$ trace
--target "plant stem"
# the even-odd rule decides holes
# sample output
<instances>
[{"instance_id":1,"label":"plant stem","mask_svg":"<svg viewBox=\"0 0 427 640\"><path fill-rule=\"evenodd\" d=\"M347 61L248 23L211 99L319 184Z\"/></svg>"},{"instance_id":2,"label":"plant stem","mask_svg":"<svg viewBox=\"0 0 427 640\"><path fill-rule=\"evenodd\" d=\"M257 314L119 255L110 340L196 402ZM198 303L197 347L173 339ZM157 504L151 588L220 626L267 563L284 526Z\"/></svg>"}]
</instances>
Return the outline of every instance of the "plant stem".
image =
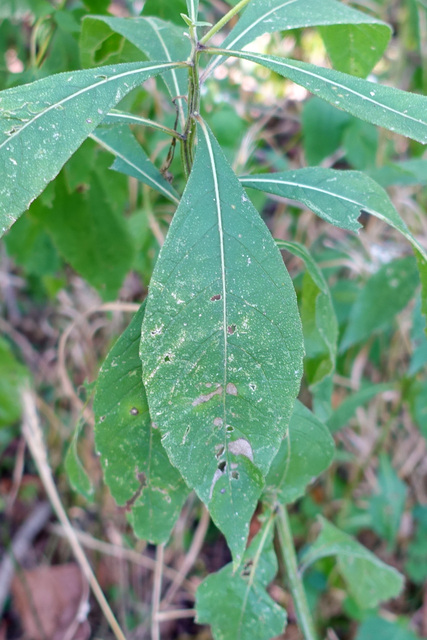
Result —
<instances>
[{"instance_id":1,"label":"plant stem","mask_svg":"<svg viewBox=\"0 0 427 640\"><path fill-rule=\"evenodd\" d=\"M250 0L240 0L237 5L236 5L219 20L203 37L200 41L200 44L204 45L207 41L219 31L224 26L239 12L248 4Z\"/></svg>"},{"instance_id":2,"label":"plant stem","mask_svg":"<svg viewBox=\"0 0 427 640\"><path fill-rule=\"evenodd\" d=\"M305 640L318 640L309 608L301 576L298 570L297 560L288 514L286 508L278 504L276 523L281 550L286 568L297 617L300 628L303 633Z\"/></svg>"}]
</instances>

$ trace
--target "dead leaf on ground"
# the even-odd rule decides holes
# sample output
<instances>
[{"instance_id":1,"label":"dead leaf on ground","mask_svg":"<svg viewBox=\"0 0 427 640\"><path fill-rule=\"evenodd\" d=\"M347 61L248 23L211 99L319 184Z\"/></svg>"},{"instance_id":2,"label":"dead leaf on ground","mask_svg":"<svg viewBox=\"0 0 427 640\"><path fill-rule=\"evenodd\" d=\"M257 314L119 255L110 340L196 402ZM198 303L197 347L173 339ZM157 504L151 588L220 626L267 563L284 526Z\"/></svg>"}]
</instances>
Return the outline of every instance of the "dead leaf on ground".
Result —
<instances>
[{"instance_id":1,"label":"dead leaf on ground","mask_svg":"<svg viewBox=\"0 0 427 640\"><path fill-rule=\"evenodd\" d=\"M12 586L12 590L14 606L20 618L25 635L32 640L87 640L90 636L90 627L86 618L89 608L88 604L89 588L78 566L72 563L55 566L42 566L30 571L21 571L15 575Z\"/></svg>"}]
</instances>

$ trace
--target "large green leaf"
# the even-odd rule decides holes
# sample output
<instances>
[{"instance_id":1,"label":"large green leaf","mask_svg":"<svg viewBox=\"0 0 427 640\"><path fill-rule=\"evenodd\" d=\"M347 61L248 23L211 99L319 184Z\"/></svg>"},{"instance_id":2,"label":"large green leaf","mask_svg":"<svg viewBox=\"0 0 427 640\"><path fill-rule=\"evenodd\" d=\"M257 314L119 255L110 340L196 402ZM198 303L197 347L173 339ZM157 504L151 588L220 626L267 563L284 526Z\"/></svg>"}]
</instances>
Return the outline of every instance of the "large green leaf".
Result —
<instances>
[{"instance_id":1,"label":"large green leaf","mask_svg":"<svg viewBox=\"0 0 427 640\"><path fill-rule=\"evenodd\" d=\"M94 17L90 16L83 20L82 41L91 42L90 46L83 47L84 54L83 65L94 64L94 54L97 47L102 46L95 36L101 25L107 25L112 33L119 34L135 46L151 60L166 60L170 62L186 61L190 54L191 49L189 39L184 36L184 29L159 19L151 17L127 18L121 18L101 16ZM172 98L187 95L188 73L185 69L177 69L164 73L162 77ZM177 104L180 110L181 124L184 124L183 100L179 100ZM105 39L107 35L103 33L101 38Z\"/></svg>"},{"instance_id":2,"label":"large green leaf","mask_svg":"<svg viewBox=\"0 0 427 640\"><path fill-rule=\"evenodd\" d=\"M356 231L360 228L358 218L362 212L367 212L386 222L401 233L413 245L420 275L422 294L422 312L427 318L427 253L410 232L393 205L384 189L364 173L353 171L341 171L317 167L279 173L255 175L241 178L241 183L247 187L252 187L272 194L294 199L303 203L328 222L345 229Z\"/></svg>"},{"instance_id":3,"label":"large green leaf","mask_svg":"<svg viewBox=\"0 0 427 640\"><path fill-rule=\"evenodd\" d=\"M127 506L131 523L137 536L156 544L166 542L188 494L188 490L178 471L171 465L162 445L159 431L150 418L144 387L141 378L141 363L139 357L140 330L144 309L144 304L109 353L103 365L97 382L94 409L96 418L95 443L101 459L105 479L117 504Z\"/></svg>"},{"instance_id":4,"label":"large green leaf","mask_svg":"<svg viewBox=\"0 0 427 640\"><path fill-rule=\"evenodd\" d=\"M384 265L369 279L361 290L353 306L348 324L340 345L340 351L344 351L353 345L364 341L374 333L382 331L392 323L395 316L404 309L414 295L419 282L416 261L411 255Z\"/></svg>"},{"instance_id":5,"label":"large green leaf","mask_svg":"<svg viewBox=\"0 0 427 640\"><path fill-rule=\"evenodd\" d=\"M288 430L283 440L281 447L272 464L266 480L266 486L264 491L265 499L273 505L278 502L282 504L293 502L304 494L307 486L331 464L335 450L334 442L328 429L313 413L297 400L294 407Z\"/></svg>"},{"instance_id":6,"label":"large green leaf","mask_svg":"<svg viewBox=\"0 0 427 640\"><path fill-rule=\"evenodd\" d=\"M318 559L330 556L336 556L339 571L345 580L349 591L360 607L370 609L375 607L381 602L397 596L401 592L404 582L403 576L395 569L388 566L358 542L351 536L341 531L322 517L318 517L322 527L321 532L316 540L308 549L302 559L304 568L306 568Z\"/></svg>"},{"instance_id":7,"label":"large green leaf","mask_svg":"<svg viewBox=\"0 0 427 640\"><path fill-rule=\"evenodd\" d=\"M134 177L153 188L160 193L177 204L179 201L178 195L174 189L150 160L130 130L128 126L123 125L112 127L99 127L90 137L104 148L116 156L116 159L111 168L121 173Z\"/></svg>"},{"instance_id":8,"label":"large green leaf","mask_svg":"<svg viewBox=\"0 0 427 640\"><path fill-rule=\"evenodd\" d=\"M244 555L242 568L234 573L232 564L228 564L220 571L207 577L198 588L196 598L197 622L201 624L211 624L214 640L269 640L283 632L286 621L286 612L271 598L266 589L277 573L277 560L273 545L273 517L270 513L261 530L254 539Z\"/></svg>"},{"instance_id":9,"label":"large green leaf","mask_svg":"<svg viewBox=\"0 0 427 640\"><path fill-rule=\"evenodd\" d=\"M397 212L385 190L374 181L363 173L355 171L342 171L318 167L314 167L272 174L262 174L249 176L241 178L241 183L246 187L252 187L276 195L296 200L303 203L323 219L341 228L357 232L362 227L357 220L364 211L386 222L408 239L417 251L425 255L425 251L413 236Z\"/></svg>"},{"instance_id":10,"label":"large green leaf","mask_svg":"<svg viewBox=\"0 0 427 640\"><path fill-rule=\"evenodd\" d=\"M308 381L311 386L318 384L334 372L337 351L338 329L338 324L329 287L320 268L317 264L308 250L299 243L277 240L276 242L280 250L286 250L303 260L307 270L303 281L301 310L306 356L305 370Z\"/></svg>"},{"instance_id":11,"label":"large green leaf","mask_svg":"<svg viewBox=\"0 0 427 640\"><path fill-rule=\"evenodd\" d=\"M149 78L179 65L175 63L161 62L143 62L58 74L35 82L31 84L9 89L0 93L0 174L2 178L0 186L0 236L4 233L56 175L65 163L103 119L106 113L134 88Z\"/></svg>"},{"instance_id":12,"label":"large green leaf","mask_svg":"<svg viewBox=\"0 0 427 640\"><path fill-rule=\"evenodd\" d=\"M162 441L172 462L208 507L214 521L225 535L236 564L240 562L247 537L249 522L264 484L264 478L283 438L300 384L303 352L301 325L292 283L273 239L239 183L218 144L202 121L197 151L193 170L161 252L152 278L142 330L141 353L143 372L151 413L162 434Z\"/></svg>"},{"instance_id":13,"label":"large green leaf","mask_svg":"<svg viewBox=\"0 0 427 640\"><path fill-rule=\"evenodd\" d=\"M342 38L347 36L350 30L349 25L355 25L352 30L353 46L349 50L348 43L344 49L353 61L353 65L362 65L366 66L369 60L371 68L381 57L390 39L391 29L388 25L366 14L349 7L342 3L334 0L252 0L240 18L238 22L224 41L222 47L228 49L235 48L239 50L263 34L300 28L333 25L340 25L335 27L336 35ZM342 64L343 54L340 61L333 51L331 56L332 60ZM208 73L220 62L216 60L208 68ZM368 42L370 50L368 55L365 47ZM328 46L330 37L326 36Z\"/></svg>"},{"instance_id":14,"label":"large green leaf","mask_svg":"<svg viewBox=\"0 0 427 640\"><path fill-rule=\"evenodd\" d=\"M426 144L427 140L427 97L378 84L333 70L320 67L307 63L286 58L282 58L261 54L218 49L216 52L249 60L260 64L304 87L312 93L363 120L367 121Z\"/></svg>"}]
</instances>

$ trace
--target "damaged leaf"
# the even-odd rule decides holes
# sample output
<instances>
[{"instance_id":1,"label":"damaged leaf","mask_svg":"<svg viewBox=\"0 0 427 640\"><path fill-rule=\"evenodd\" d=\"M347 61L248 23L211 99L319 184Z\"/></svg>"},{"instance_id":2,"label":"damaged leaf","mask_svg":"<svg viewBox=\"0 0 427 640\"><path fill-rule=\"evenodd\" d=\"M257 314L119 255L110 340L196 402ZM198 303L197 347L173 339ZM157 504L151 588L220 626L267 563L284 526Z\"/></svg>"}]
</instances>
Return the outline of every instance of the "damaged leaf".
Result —
<instances>
[{"instance_id":1,"label":"damaged leaf","mask_svg":"<svg viewBox=\"0 0 427 640\"><path fill-rule=\"evenodd\" d=\"M105 480L118 504L125 507L129 514L129 519L137 536L156 544L167 541L184 502L188 494L188 490L178 471L171 465L161 444L159 431L150 418L144 387L141 378L141 365L138 352L141 325L144 309L142 305L127 329L118 340L106 358L98 378L94 403L94 410L96 418L95 443L101 459Z\"/></svg>"},{"instance_id":2,"label":"damaged leaf","mask_svg":"<svg viewBox=\"0 0 427 640\"><path fill-rule=\"evenodd\" d=\"M248 533L249 522L262 490L270 464L279 448L291 414L301 379L303 350L301 326L292 283L270 233L249 200L211 133L201 121L197 152L192 173L161 252L152 278L142 329L141 354L143 373L151 414L162 434L162 442L172 462L207 506L214 521L227 538L236 566L241 561Z\"/></svg>"}]
</instances>

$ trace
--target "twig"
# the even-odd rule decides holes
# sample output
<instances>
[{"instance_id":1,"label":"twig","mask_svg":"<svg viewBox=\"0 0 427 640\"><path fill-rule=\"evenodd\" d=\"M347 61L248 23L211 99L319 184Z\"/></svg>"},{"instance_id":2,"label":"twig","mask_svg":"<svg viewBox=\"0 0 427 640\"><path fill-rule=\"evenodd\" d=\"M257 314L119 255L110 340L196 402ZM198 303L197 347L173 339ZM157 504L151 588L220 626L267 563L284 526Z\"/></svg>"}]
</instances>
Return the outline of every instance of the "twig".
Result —
<instances>
[{"instance_id":1,"label":"twig","mask_svg":"<svg viewBox=\"0 0 427 640\"><path fill-rule=\"evenodd\" d=\"M205 507L203 507L202 515L193 538L190 548L178 572L161 603L161 607L165 607L170 603L189 572L193 566L195 561L199 554L205 538L209 524L210 518L209 513Z\"/></svg>"},{"instance_id":2,"label":"twig","mask_svg":"<svg viewBox=\"0 0 427 640\"><path fill-rule=\"evenodd\" d=\"M164 555L164 544L157 545L156 554L156 566L154 576L154 580L152 602L151 638L153 640L160 640L160 630L158 617L159 611L161 592Z\"/></svg>"},{"instance_id":3,"label":"twig","mask_svg":"<svg viewBox=\"0 0 427 640\"><path fill-rule=\"evenodd\" d=\"M33 540L43 528L51 515L51 508L48 502L43 502L36 507L17 532L12 542L10 555L6 553L0 565L0 617L1 617L9 591L15 568L15 563L21 563L32 544Z\"/></svg>"},{"instance_id":4,"label":"twig","mask_svg":"<svg viewBox=\"0 0 427 640\"><path fill-rule=\"evenodd\" d=\"M22 392L23 416L22 430L32 455L51 505L66 533L68 541L79 565L90 586L97 601L117 640L126 640L124 635L108 603L91 568L83 549L69 521L57 491L47 457L36 409L36 404L33 394L25 388Z\"/></svg>"}]
</instances>

